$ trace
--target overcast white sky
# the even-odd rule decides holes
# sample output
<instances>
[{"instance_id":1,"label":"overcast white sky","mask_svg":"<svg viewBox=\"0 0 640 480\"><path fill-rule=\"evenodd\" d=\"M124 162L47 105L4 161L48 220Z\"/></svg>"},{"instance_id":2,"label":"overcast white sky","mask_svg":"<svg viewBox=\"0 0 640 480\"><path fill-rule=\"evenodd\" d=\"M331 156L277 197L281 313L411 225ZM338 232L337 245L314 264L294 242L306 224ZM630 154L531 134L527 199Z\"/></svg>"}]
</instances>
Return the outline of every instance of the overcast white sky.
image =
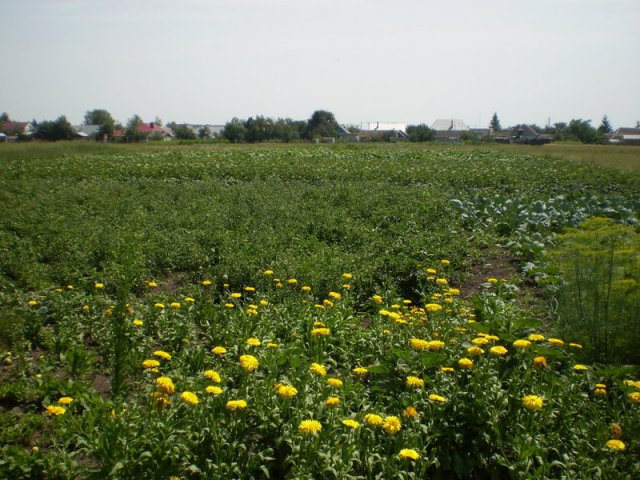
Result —
<instances>
[{"instance_id":1,"label":"overcast white sky","mask_svg":"<svg viewBox=\"0 0 640 480\"><path fill-rule=\"evenodd\" d=\"M486 126L495 110L503 125L568 121L572 118L591 119L596 127L605 113L615 127L632 126L640 119L640 0L385 0L19 0L0 0L0 110L19 120L54 119L63 113L73 123L79 123L88 109L105 108L123 123L135 113L150 122L157 116L167 121L221 124L235 116L242 118L258 115L306 119L317 109L330 109L341 123L361 124L364 120L431 124L437 118L460 118L472 126Z\"/></svg>"}]
</instances>

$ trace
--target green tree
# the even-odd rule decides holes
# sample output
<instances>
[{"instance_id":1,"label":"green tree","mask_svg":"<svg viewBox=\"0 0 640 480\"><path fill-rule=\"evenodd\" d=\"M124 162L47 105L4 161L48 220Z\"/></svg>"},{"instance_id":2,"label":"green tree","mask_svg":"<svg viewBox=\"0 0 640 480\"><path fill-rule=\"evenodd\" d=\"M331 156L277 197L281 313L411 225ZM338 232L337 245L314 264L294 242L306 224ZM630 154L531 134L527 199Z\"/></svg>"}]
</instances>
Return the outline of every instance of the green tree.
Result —
<instances>
[{"instance_id":1,"label":"green tree","mask_svg":"<svg viewBox=\"0 0 640 480\"><path fill-rule=\"evenodd\" d=\"M256 118L250 117L244 124L246 130L245 139L246 141L251 143L272 140L274 136L273 120L262 116L256 116Z\"/></svg>"},{"instance_id":2,"label":"green tree","mask_svg":"<svg viewBox=\"0 0 640 480\"><path fill-rule=\"evenodd\" d=\"M611 125L607 116L608 115L604 115L601 122L600 126L598 128L598 132L605 134L612 133L613 129Z\"/></svg>"},{"instance_id":3,"label":"green tree","mask_svg":"<svg viewBox=\"0 0 640 480\"><path fill-rule=\"evenodd\" d=\"M196 136L195 132L186 125L178 125L174 123L167 124L174 132L177 139L195 140Z\"/></svg>"},{"instance_id":4,"label":"green tree","mask_svg":"<svg viewBox=\"0 0 640 480\"><path fill-rule=\"evenodd\" d=\"M5 112L4 111L1 115L0 113L0 122L5 122L10 121L10 119L9 115Z\"/></svg>"},{"instance_id":5,"label":"green tree","mask_svg":"<svg viewBox=\"0 0 640 480\"><path fill-rule=\"evenodd\" d=\"M202 126L198 131L198 138L201 139L207 139L212 137L211 133L208 127L204 126Z\"/></svg>"},{"instance_id":6,"label":"green tree","mask_svg":"<svg viewBox=\"0 0 640 480\"><path fill-rule=\"evenodd\" d=\"M98 132L98 139L102 139L106 135L110 138L112 137L115 127L115 121L109 112L104 109L94 109L85 113L84 122L87 125L100 125L100 128Z\"/></svg>"},{"instance_id":7,"label":"green tree","mask_svg":"<svg viewBox=\"0 0 640 480\"><path fill-rule=\"evenodd\" d=\"M226 123L222 132L222 137L233 143L241 143L245 141L246 133L246 129L243 121L239 119L234 117L231 121Z\"/></svg>"},{"instance_id":8,"label":"green tree","mask_svg":"<svg viewBox=\"0 0 640 480\"><path fill-rule=\"evenodd\" d=\"M44 121L39 123L33 137L38 139L47 141L70 140L74 138L75 133L71 125L64 115L53 121Z\"/></svg>"},{"instance_id":9,"label":"green tree","mask_svg":"<svg viewBox=\"0 0 640 480\"><path fill-rule=\"evenodd\" d=\"M501 126L497 113L498 112L494 113L489 125L489 128L493 129L494 132L498 132L501 131Z\"/></svg>"},{"instance_id":10,"label":"green tree","mask_svg":"<svg viewBox=\"0 0 640 480\"><path fill-rule=\"evenodd\" d=\"M418 125L411 125L407 126L406 131L408 135L409 141L414 142L420 142L433 141L435 138L436 132L430 128L425 124L420 124Z\"/></svg>"},{"instance_id":11,"label":"green tree","mask_svg":"<svg viewBox=\"0 0 640 480\"><path fill-rule=\"evenodd\" d=\"M590 123L590 120L572 119L566 129L568 139L574 139L586 144L601 143L604 141L604 135L593 127Z\"/></svg>"},{"instance_id":12,"label":"green tree","mask_svg":"<svg viewBox=\"0 0 640 480\"><path fill-rule=\"evenodd\" d=\"M148 136L138 130L138 126L143 123L141 117L135 114L127 123L125 130L125 135L129 142L138 142L144 139Z\"/></svg>"},{"instance_id":13,"label":"green tree","mask_svg":"<svg viewBox=\"0 0 640 480\"><path fill-rule=\"evenodd\" d=\"M305 134L305 138L310 139L335 136L339 130L339 126L333 113L323 110L317 110L312 115L308 122Z\"/></svg>"}]
</instances>

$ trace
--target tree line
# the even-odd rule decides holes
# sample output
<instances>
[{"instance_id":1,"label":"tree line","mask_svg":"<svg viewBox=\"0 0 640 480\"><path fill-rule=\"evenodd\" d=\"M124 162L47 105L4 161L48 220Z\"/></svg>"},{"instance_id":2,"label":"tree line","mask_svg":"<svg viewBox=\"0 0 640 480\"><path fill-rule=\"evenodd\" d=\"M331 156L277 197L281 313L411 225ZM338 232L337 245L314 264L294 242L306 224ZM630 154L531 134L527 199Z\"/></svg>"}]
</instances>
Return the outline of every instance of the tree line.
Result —
<instances>
[{"instance_id":1,"label":"tree line","mask_svg":"<svg viewBox=\"0 0 640 480\"><path fill-rule=\"evenodd\" d=\"M349 132L340 126L332 112L324 110L316 110L308 120L295 120L288 118L275 119L259 115L245 119L234 118L224 125L220 138L232 143L282 142L309 141L326 137L335 137ZM557 141L578 141L584 143L606 143L608 139L607 135L613 132L613 128L606 114L597 128L591 125L591 120L573 119L568 123L562 122L542 128L534 124L527 125L537 133L548 135ZM141 132L138 127L143 122L140 116L135 115L129 119L125 126L117 122L106 109L95 109L86 112L83 124L88 125L95 125L99 126L95 139L113 139L115 131L122 131L126 141L135 142L149 139L149 133ZM71 140L77 135L66 116L61 116L52 121L31 122L34 129L33 138L46 141ZM202 127L196 132L187 125L171 122L166 125L171 129L175 138L188 140L209 139L215 137L206 127ZM416 142L435 141L436 132L425 124L406 126L407 141ZM494 134L511 136L515 134L521 125L503 129L495 112L488 126L493 130ZM0 115L0 133L3 133L3 125L11 120L6 112ZM389 141L388 134L371 135L370 141ZM460 139L470 141L477 140L471 131ZM161 126L163 121L156 117L154 124ZM350 133L357 133L358 129L350 126ZM640 121L635 126L640 129Z\"/></svg>"}]
</instances>

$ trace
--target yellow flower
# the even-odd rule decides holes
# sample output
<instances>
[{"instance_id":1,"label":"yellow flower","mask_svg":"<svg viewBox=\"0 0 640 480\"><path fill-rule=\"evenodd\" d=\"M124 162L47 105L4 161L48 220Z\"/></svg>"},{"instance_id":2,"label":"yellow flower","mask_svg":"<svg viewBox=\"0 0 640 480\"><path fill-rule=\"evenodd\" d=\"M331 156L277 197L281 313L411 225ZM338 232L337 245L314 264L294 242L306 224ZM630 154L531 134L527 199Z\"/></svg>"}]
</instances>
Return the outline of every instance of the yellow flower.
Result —
<instances>
[{"instance_id":1,"label":"yellow flower","mask_svg":"<svg viewBox=\"0 0 640 480\"><path fill-rule=\"evenodd\" d=\"M231 411L242 410L246 408L248 403L244 400L230 400L226 403L225 407L226 409Z\"/></svg>"},{"instance_id":2,"label":"yellow flower","mask_svg":"<svg viewBox=\"0 0 640 480\"><path fill-rule=\"evenodd\" d=\"M633 392L628 395L628 396L631 402L637 404L639 404L640 402L640 392Z\"/></svg>"},{"instance_id":3,"label":"yellow flower","mask_svg":"<svg viewBox=\"0 0 640 480\"><path fill-rule=\"evenodd\" d=\"M265 307L269 305L269 302L266 300L263 299L259 301L260 306L261 306Z\"/></svg>"},{"instance_id":4,"label":"yellow flower","mask_svg":"<svg viewBox=\"0 0 640 480\"><path fill-rule=\"evenodd\" d=\"M340 300L341 298L341 294L336 292L330 291L328 295L328 296L334 300Z\"/></svg>"},{"instance_id":5,"label":"yellow flower","mask_svg":"<svg viewBox=\"0 0 640 480\"><path fill-rule=\"evenodd\" d=\"M165 360L171 360L171 358L172 358L170 354L166 352L161 350L158 350L153 352L153 355L161 358Z\"/></svg>"},{"instance_id":6,"label":"yellow flower","mask_svg":"<svg viewBox=\"0 0 640 480\"><path fill-rule=\"evenodd\" d=\"M583 348L581 344L575 343L570 343L569 346L573 348L580 349L582 349Z\"/></svg>"},{"instance_id":7,"label":"yellow flower","mask_svg":"<svg viewBox=\"0 0 640 480\"><path fill-rule=\"evenodd\" d=\"M240 362L243 369L247 372L251 372L259 368L259 362L255 356L249 355L241 355L240 358Z\"/></svg>"},{"instance_id":8,"label":"yellow flower","mask_svg":"<svg viewBox=\"0 0 640 480\"><path fill-rule=\"evenodd\" d=\"M210 351L214 354L218 356L221 356L227 353L227 351L225 347L221 346L216 346Z\"/></svg>"},{"instance_id":9,"label":"yellow flower","mask_svg":"<svg viewBox=\"0 0 640 480\"><path fill-rule=\"evenodd\" d=\"M327 381L328 385L335 388L339 388L343 386L343 384L342 380L335 378L329 378Z\"/></svg>"},{"instance_id":10,"label":"yellow flower","mask_svg":"<svg viewBox=\"0 0 640 480\"><path fill-rule=\"evenodd\" d=\"M274 274L273 270L266 270L262 273L266 276L270 276L274 275Z\"/></svg>"},{"instance_id":11,"label":"yellow flower","mask_svg":"<svg viewBox=\"0 0 640 480\"><path fill-rule=\"evenodd\" d=\"M522 398L522 402L523 406L529 410L533 411L537 411L541 409L543 405L543 400L541 397L534 395L527 395Z\"/></svg>"},{"instance_id":12,"label":"yellow flower","mask_svg":"<svg viewBox=\"0 0 640 480\"><path fill-rule=\"evenodd\" d=\"M401 449L400 453L399 451L398 457L402 460L406 460L415 461L419 459L420 458L420 454L415 450L411 449Z\"/></svg>"},{"instance_id":13,"label":"yellow flower","mask_svg":"<svg viewBox=\"0 0 640 480\"><path fill-rule=\"evenodd\" d=\"M207 386L205 390L208 393L216 396L222 394L223 392L222 388L221 388L217 386Z\"/></svg>"},{"instance_id":14,"label":"yellow flower","mask_svg":"<svg viewBox=\"0 0 640 480\"><path fill-rule=\"evenodd\" d=\"M319 376L325 376L327 372L326 373L326 369L323 365L316 363L312 363L310 366L310 371L315 374Z\"/></svg>"},{"instance_id":15,"label":"yellow flower","mask_svg":"<svg viewBox=\"0 0 640 480\"><path fill-rule=\"evenodd\" d=\"M589 367L587 365L581 364L577 364L572 367L574 371L581 372L579 371L584 371L588 370Z\"/></svg>"},{"instance_id":16,"label":"yellow flower","mask_svg":"<svg viewBox=\"0 0 640 480\"><path fill-rule=\"evenodd\" d=\"M327 299L324 299L323 302L323 306L327 307L329 308L334 306L333 302Z\"/></svg>"},{"instance_id":17,"label":"yellow flower","mask_svg":"<svg viewBox=\"0 0 640 480\"><path fill-rule=\"evenodd\" d=\"M84 312L89 312L90 309L89 305L83 305L82 310Z\"/></svg>"},{"instance_id":18,"label":"yellow flower","mask_svg":"<svg viewBox=\"0 0 640 480\"><path fill-rule=\"evenodd\" d=\"M330 396L324 402L327 407L335 407L339 405L340 401L340 399L339 398L334 396Z\"/></svg>"},{"instance_id":19,"label":"yellow flower","mask_svg":"<svg viewBox=\"0 0 640 480\"><path fill-rule=\"evenodd\" d=\"M413 337L410 341L410 345L412 349L419 351L426 350L429 348L429 342L425 340L414 338Z\"/></svg>"},{"instance_id":20,"label":"yellow flower","mask_svg":"<svg viewBox=\"0 0 640 480\"><path fill-rule=\"evenodd\" d=\"M485 352L482 348L475 346L467 348L467 351L470 355L477 356L484 354Z\"/></svg>"},{"instance_id":21,"label":"yellow flower","mask_svg":"<svg viewBox=\"0 0 640 480\"><path fill-rule=\"evenodd\" d=\"M291 278L287 280L287 283L290 285L296 285L298 283L297 279L293 278Z\"/></svg>"},{"instance_id":22,"label":"yellow flower","mask_svg":"<svg viewBox=\"0 0 640 480\"><path fill-rule=\"evenodd\" d=\"M640 389L640 381L636 381L628 379L625 379L624 382L625 385L631 387L638 389Z\"/></svg>"},{"instance_id":23,"label":"yellow flower","mask_svg":"<svg viewBox=\"0 0 640 480\"><path fill-rule=\"evenodd\" d=\"M170 308L174 309L178 309L181 308L181 304L178 302L173 302L170 304Z\"/></svg>"},{"instance_id":24,"label":"yellow flower","mask_svg":"<svg viewBox=\"0 0 640 480\"><path fill-rule=\"evenodd\" d=\"M207 279L206 279L201 282L201 284L204 286L208 286L212 285L212 281Z\"/></svg>"},{"instance_id":25,"label":"yellow flower","mask_svg":"<svg viewBox=\"0 0 640 480\"><path fill-rule=\"evenodd\" d=\"M414 376L408 376L406 379L406 385L411 388L420 388L424 387L424 380Z\"/></svg>"},{"instance_id":26,"label":"yellow flower","mask_svg":"<svg viewBox=\"0 0 640 480\"><path fill-rule=\"evenodd\" d=\"M147 284L148 287L150 288L154 288L158 287L158 284L154 281L149 281Z\"/></svg>"},{"instance_id":27,"label":"yellow flower","mask_svg":"<svg viewBox=\"0 0 640 480\"><path fill-rule=\"evenodd\" d=\"M352 429L356 429L360 427L360 423L354 420L350 419L344 419L346 420L342 420L342 424Z\"/></svg>"},{"instance_id":28,"label":"yellow flower","mask_svg":"<svg viewBox=\"0 0 640 480\"><path fill-rule=\"evenodd\" d=\"M249 292L247 293L252 293L256 291L255 287L250 286L246 286L245 288L244 286L244 291Z\"/></svg>"},{"instance_id":29,"label":"yellow flower","mask_svg":"<svg viewBox=\"0 0 640 480\"><path fill-rule=\"evenodd\" d=\"M161 392L168 394L173 394L175 391L175 387L172 381L169 377L163 376L156 378L156 384Z\"/></svg>"},{"instance_id":30,"label":"yellow flower","mask_svg":"<svg viewBox=\"0 0 640 480\"><path fill-rule=\"evenodd\" d=\"M416 418L418 415L418 413L416 409L412 406L407 406L405 410L402 415L406 418Z\"/></svg>"},{"instance_id":31,"label":"yellow flower","mask_svg":"<svg viewBox=\"0 0 640 480\"><path fill-rule=\"evenodd\" d=\"M311 435L315 435L321 431L322 427L321 423L315 420L303 420L299 425L298 429L300 433Z\"/></svg>"},{"instance_id":32,"label":"yellow flower","mask_svg":"<svg viewBox=\"0 0 640 480\"><path fill-rule=\"evenodd\" d=\"M219 373L212 369L211 369L204 371L204 376L209 379L215 383L221 383L221 378L219 374Z\"/></svg>"},{"instance_id":33,"label":"yellow flower","mask_svg":"<svg viewBox=\"0 0 640 480\"><path fill-rule=\"evenodd\" d=\"M143 326L144 324L144 322L143 321L138 319L134 319L132 323L135 326Z\"/></svg>"},{"instance_id":34,"label":"yellow flower","mask_svg":"<svg viewBox=\"0 0 640 480\"><path fill-rule=\"evenodd\" d=\"M606 397L607 393L606 389L602 388L597 388L595 389L594 390L594 394L595 396L599 396Z\"/></svg>"},{"instance_id":35,"label":"yellow flower","mask_svg":"<svg viewBox=\"0 0 640 480\"><path fill-rule=\"evenodd\" d=\"M191 303L195 302L195 299L191 297L186 297L185 300L186 302Z\"/></svg>"},{"instance_id":36,"label":"yellow flower","mask_svg":"<svg viewBox=\"0 0 640 480\"><path fill-rule=\"evenodd\" d=\"M467 358L463 358L458 361L458 366L459 364L460 368L469 370L470 369L473 367L473 361Z\"/></svg>"},{"instance_id":37,"label":"yellow flower","mask_svg":"<svg viewBox=\"0 0 640 480\"><path fill-rule=\"evenodd\" d=\"M447 400L445 398L439 395L435 394L430 394L428 398L432 401L438 403L443 403Z\"/></svg>"},{"instance_id":38,"label":"yellow flower","mask_svg":"<svg viewBox=\"0 0 640 480\"><path fill-rule=\"evenodd\" d=\"M543 335L534 333L535 334L530 334L527 339L533 342L540 342L545 340L545 338Z\"/></svg>"},{"instance_id":39,"label":"yellow flower","mask_svg":"<svg viewBox=\"0 0 640 480\"><path fill-rule=\"evenodd\" d=\"M372 298L375 304L381 304L383 300L381 296L379 295L374 295Z\"/></svg>"},{"instance_id":40,"label":"yellow flower","mask_svg":"<svg viewBox=\"0 0 640 480\"><path fill-rule=\"evenodd\" d=\"M312 336L328 336L331 334L331 330L328 328L316 328L312 330L311 331Z\"/></svg>"},{"instance_id":41,"label":"yellow flower","mask_svg":"<svg viewBox=\"0 0 640 480\"><path fill-rule=\"evenodd\" d=\"M52 405L50 405L46 407L46 414L49 416L59 416L65 414L66 410L64 407Z\"/></svg>"},{"instance_id":42,"label":"yellow flower","mask_svg":"<svg viewBox=\"0 0 640 480\"><path fill-rule=\"evenodd\" d=\"M531 343L530 341L522 339L520 339L513 342L513 346L517 348L521 348L524 349L530 347Z\"/></svg>"},{"instance_id":43,"label":"yellow flower","mask_svg":"<svg viewBox=\"0 0 640 480\"><path fill-rule=\"evenodd\" d=\"M492 283L493 284L497 283L498 279L494 277L490 277L487 279L488 283Z\"/></svg>"},{"instance_id":44,"label":"yellow flower","mask_svg":"<svg viewBox=\"0 0 640 480\"><path fill-rule=\"evenodd\" d=\"M295 396L298 394L298 390L294 387L289 385L282 385L278 387L277 392L278 395L285 398L290 398Z\"/></svg>"},{"instance_id":45,"label":"yellow flower","mask_svg":"<svg viewBox=\"0 0 640 480\"><path fill-rule=\"evenodd\" d=\"M548 341L551 345L556 346L562 346L564 345L564 341L560 339L554 338L549 338Z\"/></svg>"},{"instance_id":46,"label":"yellow flower","mask_svg":"<svg viewBox=\"0 0 640 480\"><path fill-rule=\"evenodd\" d=\"M143 361L142 365L145 369L156 368L154 367L159 367L160 363L160 362L154 359L145 359L147 360Z\"/></svg>"},{"instance_id":47,"label":"yellow flower","mask_svg":"<svg viewBox=\"0 0 640 480\"><path fill-rule=\"evenodd\" d=\"M235 307L235 305L231 303L226 303L225 302L224 307L230 309Z\"/></svg>"},{"instance_id":48,"label":"yellow flower","mask_svg":"<svg viewBox=\"0 0 640 480\"><path fill-rule=\"evenodd\" d=\"M156 408L160 410L162 410L169 405L170 405L171 402L167 394L160 392L156 391L151 393L152 397L156 400ZM116 417L115 416L115 413L112 409L112 416Z\"/></svg>"},{"instance_id":49,"label":"yellow flower","mask_svg":"<svg viewBox=\"0 0 640 480\"><path fill-rule=\"evenodd\" d=\"M162 303L156 303L155 302L154 307L160 309L164 309L165 307L166 306Z\"/></svg>"},{"instance_id":50,"label":"yellow flower","mask_svg":"<svg viewBox=\"0 0 640 480\"><path fill-rule=\"evenodd\" d=\"M190 405L197 405L199 402L198 397L193 393L188 391L184 391L180 396L181 400L182 400Z\"/></svg>"},{"instance_id":51,"label":"yellow flower","mask_svg":"<svg viewBox=\"0 0 640 480\"><path fill-rule=\"evenodd\" d=\"M596 388L600 388L605 389L608 387L605 384L599 383L595 385Z\"/></svg>"},{"instance_id":52,"label":"yellow flower","mask_svg":"<svg viewBox=\"0 0 640 480\"><path fill-rule=\"evenodd\" d=\"M427 270L426 268L426 273L430 275L435 275L437 274L437 270L432 268L428 268Z\"/></svg>"},{"instance_id":53,"label":"yellow flower","mask_svg":"<svg viewBox=\"0 0 640 480\"><path fill-rule=\"evenodd\" d=\"M351 280L353 277L354 276L350 273L343 273L342 276L343 279L347 280Z\"/></svg>"},{"instance_id":54,"label":"yellow flower","mask_svg":"<svg viewBox=\"0 0 640 480\"><path fill-rule=\"evenodd\" d=\"M364 420L367 425L374 427L383 425L384 421L382 417L376 414L371 414L371 413L365 415Z\"/></svg>"},{"instance_id":55,"label":"yellow flower","mask_svg":"<svg viewBox=\"0 0 640 480\"><path fill-rule=\"evenodd\" d=\"M448 281L446 279L442 278L437 278L436 281L437 284L442 285L447 285L448 283Z\"/></svg>"},{"instance_id":56,"label":"yellow flower","mask_svg":"<svg viewBox=\"0 0 640 480\"><path fill-rule=\"evenodd\" d=\"M357 367L353 369L352 372L357 374L360 375L365 375L369 372L368 371L366 368L362 367Z\"/></svg>"},{"instance_id":57,"label":"yellow flower","mask_svg":"<svg viewBox=\"0 0 640 480\"><path fill-rule=\"evenodd\" d=\"M491 355L496 356L503 356L507 354L508 350L505 348L501 346L493 346L495 347L491 347L490 351Z\"/></svg>"},{"instance_id":58,"label":"yellow flower","mask_svg":"<svg viewBox=\"0 0 640 480\"><path fill-rule=\"evenodd\" d=\"M425 308L428 312L433 313L442 310L443 307L441 305L433 303L430 303L425 305Z\"/></svg>"},{"instance_id":59,"label":"yellow flower","mask_svg":"<svg viewBox=\"0 0 640 480\"><path fill-rule=\"evenodd\" d=\"M72 397L64 396L59 399L57 403L60 405L68 405L72 403L73 402L73 398Z\"/></svg>"},{"instance_id":60,"label":"yellow flower","mask_svg":"<svg viewBox=\"0 0 640 480\"><path fill-rule=\"evenodd\" d=\"M241 298L242 294L240 293L234 292L230 294L231 297L235 299L237 299Z\"/></svg>"},{"instance_id":61,"label":"yellow flower","mask_svg":"<svg viewBox=\"0 0 640 480\"><path fill-rule=\"evenodd\" d=\"M255 346L253 347L259 346L261 345L261 341L257 338L253 337L246 339L246 344L249 346Z\"/></svg>"},{"instance_id":62,"label":"yellow flower","mask_svg":"<svg viewBox=\"0 0 640 480\"><path fill-rule=\"evenodd\" d=\"M267 348L271 348L272 349L277 348L280 346L276 343L270 342L266 344Z\"/></svg>"},{"instance_id":63,"label":"yellow flower","mask_svg":"<svg viewBox=\"0 0 640 480\"><path fill-rule=\"evenodd\" d=\"M455 371L453 368L449 367L441 367L440 370L441 372L446 373L451 373Z\"/></svg>"},{"instance_id":64,"label":"yellow flower","mask_svg":"<svg viewBox=\"0 0 640 480\"><path fill-rule=\"evenodd\" d=\"M538 356L533 359L534 367L537 369L541 369L547 367L547 359L543 356Z\"/></svg>"},{"instance_id":65,"label":"yellow flower","mask_svg":"<svg viewBox=\"0 0 640 480\"><path fill-rule=\"evenodd\" d=\"M448 265L450 264L450 260L446 259L443 259L439 262L443 265Z\"/></svg>"},{"instance_id":66,"label":"yellow flower","mask_svg":"<svg viewBox=\"0 0 640 480\"><path fill-rule=\"evenodd\" d=\"M487 338L483 337L476 337L478 338L474 338L471 342L473 345L480 346L485 345L489 343L489 341Z\"/></svg>"},{"instance_id":67,"label":"yellow flower","mask_svg":"<svg viewBox=\"0 0 640 480\"><path fill-rule=\"evenodd\" d=\"M443 349L445 345L446 344L442 341L437 340L433 340L428 342L428 347L427 347L429 351L439 351Z\"/></svg>"},{"instance_id":68,"label":"yellow flower","mask_svg":"<svg viewBox=\"0 0 640 480\"><path fill-rule=\"evenodd\" d=\"M401 422L399 418L395 416L389 416L384 419L382 427L387 434L394 434L400 431L402 426Z\"/></svg>"},{"instance_id":69,"label":"yellow flower","mask_svg":"<svg viewBox=\"0 0 640 480\"><path fill-rule=\"evenodd\" d=\"M619 451L623 451L627 448L626 447L625 443L619 440L613 439L608 441L607 441L605 445L606 447L612 450Z\"/></svg>"},{"instance_id":70,"label":"yellow flower","mask_svg":"<svg viewBox=\"0 0 640 480\"><path fill-rule=\"evenodd\" d=\"M104 288L104 284L102 283L95 283L94 287L97 289L102 289Z\"/></svg>"},{"instance_id":71,"label":"yellow flower","mask_svg":"<svg viewBox=\"0 0 640 480\"><path fill-rule=\"evenodd\" d=\"M304 292L309 292L311 291L311 287L306 285L301 288L301 290Z\"/></svg>"}]
</instances>

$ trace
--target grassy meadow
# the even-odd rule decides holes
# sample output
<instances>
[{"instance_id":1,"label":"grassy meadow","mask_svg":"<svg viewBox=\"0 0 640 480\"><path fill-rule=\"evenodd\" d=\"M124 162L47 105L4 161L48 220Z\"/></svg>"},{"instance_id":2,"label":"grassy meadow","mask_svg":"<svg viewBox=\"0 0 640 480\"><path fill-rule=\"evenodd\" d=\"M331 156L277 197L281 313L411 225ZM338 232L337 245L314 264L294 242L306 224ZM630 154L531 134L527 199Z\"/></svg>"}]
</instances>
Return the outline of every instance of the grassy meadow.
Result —
<instances>
[{"instance_id":1,"label":"grassy meadow","mask_svg":"<svg viewBox=\"0 0 640 480\"><path fill-rule=\"evenodd\" d=\"M422 478L637 478L640 474L640 247L640 148L572 145L525 146L307 145L109 145L74 143L58 144L0 145L0 446L0 478L158 478L415 479Z\"/></svg>"}]
</instances>

